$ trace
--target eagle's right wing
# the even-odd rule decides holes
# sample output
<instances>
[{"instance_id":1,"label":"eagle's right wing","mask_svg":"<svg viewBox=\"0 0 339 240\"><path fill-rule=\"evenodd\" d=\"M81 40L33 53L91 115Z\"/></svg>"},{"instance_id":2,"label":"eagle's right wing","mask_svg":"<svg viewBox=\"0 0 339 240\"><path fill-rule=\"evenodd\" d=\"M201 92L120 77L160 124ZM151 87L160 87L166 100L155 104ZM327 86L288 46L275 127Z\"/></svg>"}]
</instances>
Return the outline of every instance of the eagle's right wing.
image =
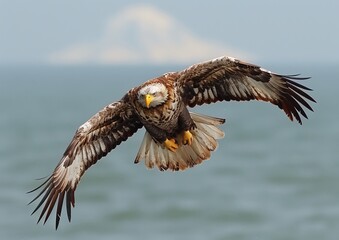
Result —
<instances>
[{"instance_id":1,"label":"eagle's right wing","mask_svg":"<svg viewBox=\"0 0 339 240\"><path fill-rule=\"evenodd\" d=\"M58 228L64 199L66 196L66 208L69 221L71 220L71 203L74 208L74 193L81 177L87 169L110 151L137 131L142 125L131 106L123 99L107 106L96 114L81 126L80 126L64 154L62 158L50 177L42 184L31 192L35 191L42 188L42 190L30 203L35 202L41 195L42 198L32 214L36 212L44 204L38 222L45 216L44 222L46 222L57 201L56 220L56 228Z\"/></svg>"},{"instance_id":2,"label":"eagle's right wing","mask_svg":"<svg viewBox=\"0 0 339 240\"><path fill-rule=\"evenodd\" d=\"M193 65L179 73L178 82L182 95L183 101L191 107L198 105L220 101L229 101L233 100L238 101L259 100L269 102L284 110L287 115L292 121L295 118L301 125L302 120L300 114L307 119L307 116L303 108L304 107L312 111L312 108L307 101L316 102L306 91L312 90L297 82L308 78L299 77L296 75L279 75L252 64L246 63L230 57L221 57L210 61Z\"/></svg>"}]
</instances>

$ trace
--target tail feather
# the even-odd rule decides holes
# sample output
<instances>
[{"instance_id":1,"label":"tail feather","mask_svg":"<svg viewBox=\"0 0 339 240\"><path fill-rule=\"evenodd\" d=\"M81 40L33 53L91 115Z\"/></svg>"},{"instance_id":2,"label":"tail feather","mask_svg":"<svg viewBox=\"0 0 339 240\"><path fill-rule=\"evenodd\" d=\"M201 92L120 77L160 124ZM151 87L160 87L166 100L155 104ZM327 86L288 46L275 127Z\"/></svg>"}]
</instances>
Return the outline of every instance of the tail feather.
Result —
<instances>
[{"instance_id":1,"label":"tail feather","mask_svg":"<svg viewBox=\"0 0 339 240\"><path fill-rule=\"evenodd\" d=\"M201 163L203 161L210 158L211 152L215 150L218 146L217 139L220 139L224 137L224 132L217 127L226 121L223 119L198 114L194 113L190 113L191 116L196 125L196 129L192 130L191 132L193 136L193 141L191 145L182 145L182 136L178 136L176 140L177 140L179 147L176 152L172 152L166 148L163 144L160 144L153 140L150 134L146 132L136 157L135 162L136 163L143 159L147 168L154 168L156 165L161 171L169 169L176 171L185 169Z\"/></svg>"},{"instance_id":2,"label":"tail feather","mask_svg":"<svg viewBox=\"0 0 339 240\"><path fill-rule=\"evenodd\" d=\"M215 127L216 126L211 126L206 124L198 123L196 123L196 124L201 131L207 135L208 135L215 139L220 139L224 137L224 132L217 128L216 130Z\"/></svg>"}]
</instances>

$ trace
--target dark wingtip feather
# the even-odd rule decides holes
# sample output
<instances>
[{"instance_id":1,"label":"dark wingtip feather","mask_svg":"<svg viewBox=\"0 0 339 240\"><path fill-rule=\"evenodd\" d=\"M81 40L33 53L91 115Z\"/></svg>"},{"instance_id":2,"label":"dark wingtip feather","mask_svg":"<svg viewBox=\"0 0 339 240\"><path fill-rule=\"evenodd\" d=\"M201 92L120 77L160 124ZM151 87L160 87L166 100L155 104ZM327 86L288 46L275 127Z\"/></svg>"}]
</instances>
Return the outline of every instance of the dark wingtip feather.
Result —
<instances>
[{"instance_id":1,"label":"dark wingtip feather","mask_svg":"<svg viewBox=\"0 0 339 240\"><path fill-rule=\"evenodd\" d=\"M44 196L43 197L40 201L36 208L34 210L31 215L33 215L43 204L46 200L53 188L51 187L53 186L47 185L36 198L32 200L32 202L36 200L39 197L45 192ZM41 215L38 221L39 222L41 217L42 217Z\"/></svg>"},{"instance_id":2,"label":"dark wingtip feather","mask_svg":"<svg viewBox=\"0 0 339 240\"><path fill-rule=\"evenodd\" d=\"M71 191L73 190L69 190L67 193L66 198L66 206L67 214L69 222L71 222ZM73 206L74 208L74 203Z\"/></svg>"},{"instance_id":3,"label":"dark wingtip feather","mask_svg":"<svg viewBox=\"0 0 339 240\"><path fill-rule=\"evenodd\" d=\"M31 201L28 204L32 203L42 196L42 197L37 205L31 214L32 215L35 213L43 206L43 208L41 212L37 221L38 224L42 219L44 216L44 220L43 224L45 224L49 218L53 210L54 206L57 205L56 215L56 229L58 228L60 220L62 209L62 207L64 200L65 191L58 188L58 185L55 185L52 180L52 176L45 181L40 185L34 189L26 193L31 193L38 190L43 187L37 196ZM73 190L68 190L69 193ZM57 204L56 203L57 199L58 200ZM74 196L72 199L74 200Z\"/></svg>"},{"instance_id":4,"label":"dark wingtip feather","mask_svg":"<svg viewBox=\"0 0 339 240\"><path fill-rule=\"evenodd\" d=\"M49 176L44 182L37 187L32 190L31 190L25 193L28 194L29 194L39 189L43 186L50 180L52 176ZM35 180L41 180L47 178L45 177L41 178ZM29 203L29 204L33 202L34 200Z\"/></svg>"},{"instance_id":5,"label":"dark wingtip feather","mask_svg":"<svg viewBox=\"0 0 339 240\"><path fill-rule=\"evenodd\" d=\"M301 80L306 80L311 78L309 77L300 77L298 73L294 75L278 75L285 79L286 83L287 83L287 87L289 90L288 105L290 106L286 106L291 110L289 110L294 117L299 123L301 125L302 125L302 121L299 115L299 112L305 119L309 119L307 115L301 106L301 105L305 107L309 110L313 112L313 108L310 105L306 100L317 103L316 102L316 100L307 93L304 91L312 91L312 89L305 86L301 84L296 82L296 81Z\"/></svg>"},{"instance_id":6,"label":"dark wingtip feather","mask_svg":"<svg viewBox=\"0 0 339 240\"><path fill-rule=\"evenodd\" d=\"M65 193L64 191L60 193L57 206L56 219L56 223L55 227L57 231L59 224L61 216L62 209L64 198Z\"/></svg>"},{"instance_id":7,"label":"dark wingtip feather","mask_svg":"<svg viewBox=\"0 0 339 240\"><path fill-rule=\"evenodd\" d=\"M55 205L55 203L58 197L58 193L56 190L52 192L46 204L46 205L48 204L49 206L45 216L44 224L46 223Z\"/></svg>"},{"instance_id":8,"label":"dark wingtip feather","mask_svg":"<svg viewBox=\"0 0 339 240\"><path fill-rule=\"evenodd\" d=\"M286 79L287 82L301 89L303 89L308 91L312 91L314 90L303 85L291 80L292 79ZM315 101L313 100L309 99L312 101ZM296 80L295 78L294 80Z\"/></svg>"},{"instance_id":9,"label":"dark wingtip feather","mask_svg":"<svg viewBox=\"0 0 339 240\"><path fill-rule=\"evenodd\" d=\"M278 76L284 78L286 78L294 80L307 80L311 78L312 77L300 77L300 74L293 74L285 75L275 74Z\"/></svg>"}]
</instances>

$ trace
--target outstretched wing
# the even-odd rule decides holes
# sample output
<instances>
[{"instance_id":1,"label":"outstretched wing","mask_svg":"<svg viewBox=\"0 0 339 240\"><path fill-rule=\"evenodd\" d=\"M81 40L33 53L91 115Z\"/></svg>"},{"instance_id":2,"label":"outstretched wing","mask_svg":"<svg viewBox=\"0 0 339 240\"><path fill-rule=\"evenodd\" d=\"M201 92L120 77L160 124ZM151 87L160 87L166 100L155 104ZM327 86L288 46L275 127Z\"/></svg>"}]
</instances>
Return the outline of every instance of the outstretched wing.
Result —
<instances>
[{"instance_id":1,"label":"outstretched wing","mask_svg":"<svg viewBox=\"0 0 339 240\"><path fill-rule=\"evenodd\" d=\"M123 100L112 103L96 114L80 127L76 132L72 140L59 163L50 177L41 185L30 192L32 192L42 188L41 192L29 203L31 203L38 199L41 195L42 198L35 209L32 214L36 212L44 204L38 222L45 216L44 224L47 221L57 201L56 218L56 228L58 228L64 199L66 196L66 208L69 221L71 220L71 205L74 207L75 202L74 193L79 182L82 176L87 169L110 151L137 131L142 125L138 119L130 105Z\"/></svg>"},{"instance_id":2,"label":"outstretched wing","mask_svg":"<svg viewBox=\"0 0 339 240\"><path fill-rule=\"evenodd\" d=\"M178 85L181 89L182 97L185 104L191 107L198 105L220 101L227 101L234 100L238 101L259 100L270 102L276 105L280 108L284 110L288 117L293 121L294 117L301 125L302 122L299 114L306 118L308 118L302 106L312 111L312 107L308 104L307 100L314 102L316 101L304 91L310 89L296 82L296 81L308 79L309 78L298 77L298 75L281 75L273 73L257 66L240 61L230 57L222 57L210 61L194 65L180 72L179 73Z\"/></svg>"}]
</instances>

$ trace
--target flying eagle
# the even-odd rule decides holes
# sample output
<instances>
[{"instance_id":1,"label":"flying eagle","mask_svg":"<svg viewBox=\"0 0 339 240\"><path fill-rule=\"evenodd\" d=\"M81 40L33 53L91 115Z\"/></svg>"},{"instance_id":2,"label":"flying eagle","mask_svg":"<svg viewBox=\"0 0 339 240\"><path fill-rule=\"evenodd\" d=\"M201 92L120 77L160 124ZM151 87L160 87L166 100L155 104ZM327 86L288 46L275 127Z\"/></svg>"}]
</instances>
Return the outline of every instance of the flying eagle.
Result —
<instances>
[{"instance_id":1,"label":"flying eagle","mask_svg":"<svg viewBox=\"0 0 339 240\"><path fill-rule=\"evenodd\" d=\"M238 101L259 100L269 102L277 106L285 112L291 121L295 119L302 125L301 116L308 118L303 107L313 111L307 100L315 103L313 98L304 91L312 90L296 82L307 79L296 75L280 75L266 70L260 67L229 57L221 57L208 61L193 65L179 72L170 72L148 81L130 90L118 101L110 104L100 111L79 127L60 161L49 178L42 184L30 192L43 188L41 191L30 203L42 197L32 214L43 206L38 222L45 216L44 224L47 220L56 204L56 228L58 228L64 200L69 221L71 220L71 208L75 203L75 191L82 176L89 167L94 164L122 142L127 140L131 136L140 128L145 127L146 131L142 142L134 162L145 161L145 165L149 168L157 167L161 170L183 170L200 163L210 157L211 152L217 148L217 139L223 138L224 134L218 127L226 120L189 112L188 107L222 101Z\"/></svg>"}]
</instances>

